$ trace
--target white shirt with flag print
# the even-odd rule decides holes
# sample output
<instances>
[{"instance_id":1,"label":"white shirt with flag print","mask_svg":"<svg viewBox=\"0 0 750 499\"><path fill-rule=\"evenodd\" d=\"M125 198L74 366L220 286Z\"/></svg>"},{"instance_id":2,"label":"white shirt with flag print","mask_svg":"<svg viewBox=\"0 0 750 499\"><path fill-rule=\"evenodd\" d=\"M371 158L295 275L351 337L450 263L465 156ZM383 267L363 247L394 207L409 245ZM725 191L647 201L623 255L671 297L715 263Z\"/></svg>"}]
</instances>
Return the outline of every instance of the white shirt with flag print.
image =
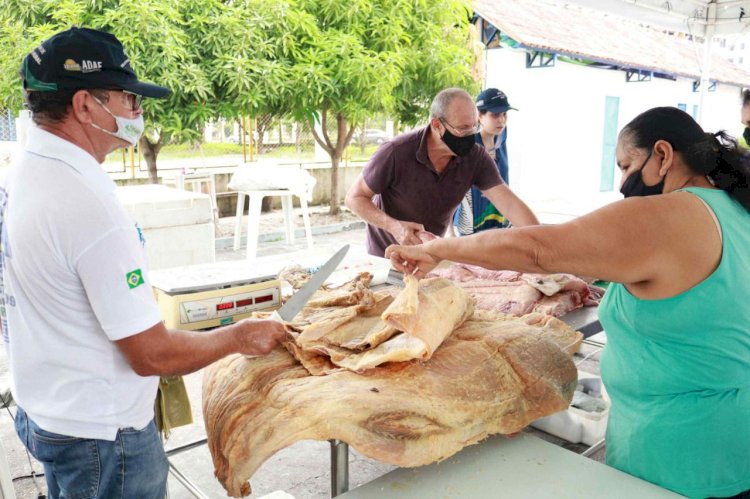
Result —
<instances>
[{"instance_id":1,"label":"white shirt with flag print","mask_svg":"<svg viewBox=\"0 0 750 499\"><path fill-rule=\"evenodd\" d=\"M41 129L32 126L26 149L10 169L0 193L6 202L2 220L3 288L10 367L13 381L12 390L15 400L39 426L48 431L76 437L113 440L118 429L126 427L144 428L152 418L158 377L141 377L134 372L114 342L141 332L157 324L161 319L146 273L146 257L138 227L116 198L115 184L92 156L75 145Z\"/></svg>"}]
</instances>

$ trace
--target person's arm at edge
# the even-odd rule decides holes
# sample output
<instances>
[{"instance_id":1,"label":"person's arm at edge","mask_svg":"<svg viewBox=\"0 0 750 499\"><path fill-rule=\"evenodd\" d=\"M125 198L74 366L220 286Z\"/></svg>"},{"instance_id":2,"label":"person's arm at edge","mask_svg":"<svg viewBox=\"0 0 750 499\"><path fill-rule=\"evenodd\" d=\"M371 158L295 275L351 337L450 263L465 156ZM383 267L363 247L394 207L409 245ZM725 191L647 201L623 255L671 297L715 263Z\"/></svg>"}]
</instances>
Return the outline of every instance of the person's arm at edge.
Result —
<instances>
[{"instance_id":1,"label":"person's arm at edge","mask_svg":"<svg viewBox=\"0 0 750 499\"><path fill-rule=\"evenodd\" d=\"M515 227L520 227L532 225L539 225L539 220L526 203L519 198L506 184L500 184L482 192L490 201L504 216L510 220Z\"/></svg>"},{"instance_id":2,"label":"person's arm at edge","mask_svg":"<svg viewBox=\"0 0 750 499\"><path fill-rule=\"evenodd\" d=\"M627 283L644 283L652 280L657 276L672 276L685 271L685 266L694 255L682 255L676 248L684 247L685 232L690 233L689 224L679 212L684 209L669 205L671 201L664 196L653 196L628 199L611 204L564 224L493 230L459 238L440 239L415 247L390 246L385 253L397 269L411 273L418 264L417 276L423 276L443 260L472 264L491 269L504 269L536 273L569 273L577 275L589 275L609 281Z\"/></svg>"},{"instance_id":3,"label":"person's arm at edge","mask_svg":"<svg viewBox=\"0 0 750 499\"><path fill-rule=\"evenodd\" d=\"M252 355L261 355L270 352L285 335L283 326L277 321L246 319L237 323L207 331L191 331L168 329L160 322L140 333L115 341L117 346L135 372L141 376L162 376L187 374L198 370L232 353L242 353Z\"/></svg>"}]
</instances>

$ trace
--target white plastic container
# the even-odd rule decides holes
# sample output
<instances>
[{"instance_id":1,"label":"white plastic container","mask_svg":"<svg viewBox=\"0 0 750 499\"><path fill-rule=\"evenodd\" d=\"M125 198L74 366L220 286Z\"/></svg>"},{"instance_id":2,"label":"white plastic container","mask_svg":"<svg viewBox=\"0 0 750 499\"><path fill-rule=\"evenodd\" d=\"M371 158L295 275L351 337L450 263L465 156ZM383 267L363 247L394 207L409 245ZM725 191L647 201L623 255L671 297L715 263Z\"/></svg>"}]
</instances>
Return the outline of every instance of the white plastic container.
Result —
<instances>
[{"instance_id":1,"label":"white plastic container","mask_svg":"<svg viewBox=\"0 0 750 499\"><path fill-rule=\"evenodd\" d=\"M590 412L571 406L568 409L537 420L531 423L532 427L564 439L572 443L583 443L589 445L593 445L604 438L607 424L610 402L600 376L579 371L578 376L579 383L584 385L584 393L594 397L600 396L606 407L602 412Z\"/></svg>"},{"instance_id":2,"label":"white plastic container","mask_svg":"<svg viewBox=\"0 0 750 499\"><path fill-rule=\"evenodd\" d=\"M348 253L335 272L325 281L330 285L340 285L354 278L361 272L368 272L374 276L369 286L373 287L386 282L391 266L390 260L355 251Z\"/></svg>"},{"instance_id":3,"label":"white plastic container","mask_svg":"<svg viewBox=\"0 0 750 499\"><path fill-rule=\"evenodd\" d=\"M370 284L371 287L385 283L391 268L390 260L367 254L363 246L352 244L344 259L326 281L329 286L335 286L340 285L354 278L361 272L368 272L374 276ZM268 274L276 274L284 268L296 266L312 271L316 270L323 264L338 250L340 246L317 246L312 250L306 250L290 253L260 257L255 260L256 267L261 268Z\"/></svg>"},{"instance_id":4,"label":"white plastic container","mask_svg":"<svg viewBox=\"0 0 750 499\"><path fill-rule=\"evenodd\" d=\"M206 263L213 263L215 259L215 241L212 206L210 198L207 194L180 190L161 185L119 186L116 193L125 208L141 227L146 243L148 263L151 270Z\"/></svg>"}]
</instances>

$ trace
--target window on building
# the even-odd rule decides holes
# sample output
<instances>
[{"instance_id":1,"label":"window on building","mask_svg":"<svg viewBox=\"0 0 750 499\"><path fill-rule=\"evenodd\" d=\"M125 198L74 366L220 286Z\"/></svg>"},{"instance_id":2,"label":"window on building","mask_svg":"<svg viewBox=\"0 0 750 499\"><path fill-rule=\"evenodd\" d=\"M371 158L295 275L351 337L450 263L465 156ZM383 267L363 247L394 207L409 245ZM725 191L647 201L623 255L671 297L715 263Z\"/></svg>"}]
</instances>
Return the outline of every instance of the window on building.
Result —
<instances>
[{"instance_id":1,"label":"window on building","mask_svg":"<svg viewBox=\"0 0 750 499\"><path fill-rule=\"evenodd\" d=\"M617 140L619 109L619 97L613 96L605 96L604 122L604 126L602 146L602 159L600 171L600 191L605 192L612 191L614 187L614 175L616 167L616 154L615 152Z\"/></svg>"}]
</instances>

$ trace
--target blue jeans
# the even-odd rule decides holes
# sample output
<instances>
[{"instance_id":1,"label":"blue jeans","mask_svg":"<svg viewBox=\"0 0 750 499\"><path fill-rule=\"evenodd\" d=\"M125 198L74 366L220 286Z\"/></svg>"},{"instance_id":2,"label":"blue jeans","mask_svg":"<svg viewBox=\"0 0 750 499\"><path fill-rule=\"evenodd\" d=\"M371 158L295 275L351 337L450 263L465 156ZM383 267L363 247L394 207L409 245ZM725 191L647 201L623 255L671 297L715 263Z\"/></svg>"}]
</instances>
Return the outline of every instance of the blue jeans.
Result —
<instances>
[{"instance_id":1,"label":"blue jeans","mask_svg":"<svg viewBox=\"0 0 750 499\"><path fill-rule=\"evenodd\" d=\"M86 499L90 498L115 499L143 498L164 499L166 492L168 462L153 420L142 431L131 428L120 429L114 441L71 437L49 432L42 429L18 406L15 422L16 433L32 455L43 464L50 499Z\"/></svg>"}]
</instances>

